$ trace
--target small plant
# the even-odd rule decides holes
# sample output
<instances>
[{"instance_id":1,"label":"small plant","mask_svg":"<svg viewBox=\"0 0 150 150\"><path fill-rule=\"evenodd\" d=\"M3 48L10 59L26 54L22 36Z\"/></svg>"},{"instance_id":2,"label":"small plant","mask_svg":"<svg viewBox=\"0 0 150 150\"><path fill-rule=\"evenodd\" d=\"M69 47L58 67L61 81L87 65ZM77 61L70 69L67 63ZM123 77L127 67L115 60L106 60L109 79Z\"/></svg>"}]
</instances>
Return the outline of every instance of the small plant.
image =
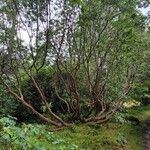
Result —
<instances>
[{"instance_id":1,"label":"small plant","mask_svg":"<svg viewBox=\"0 0 150 150\"><path fill-rule=\"evenodd\" d=\"M126 114L121 112L117 112L114 116L112 120L113 121L117 123L123 124L127 122L125 118L126 118Z\"/></svg>"},{"instance_id":2,"label":"small plant","mask_svg":"<svg viewBox=\"0 0 150 150\"><path fill-rule=\"evenodd\" d=\"M4 126L6 127L11 126L15 126L16 122L13 120L7 117L4 117L0 119L0 123Z\"/></svg>"},{"instance_id":3,"label":"small plant","mask_svg":"<svg viewBox=\"0 0 150 150\"><path fill-rule=\"evenodd\" d=\"M124 134L120 133L119 133L117 138L117 142L119 145L123 145L127 144L127 140Z\"/></svg>"}]
</instances>

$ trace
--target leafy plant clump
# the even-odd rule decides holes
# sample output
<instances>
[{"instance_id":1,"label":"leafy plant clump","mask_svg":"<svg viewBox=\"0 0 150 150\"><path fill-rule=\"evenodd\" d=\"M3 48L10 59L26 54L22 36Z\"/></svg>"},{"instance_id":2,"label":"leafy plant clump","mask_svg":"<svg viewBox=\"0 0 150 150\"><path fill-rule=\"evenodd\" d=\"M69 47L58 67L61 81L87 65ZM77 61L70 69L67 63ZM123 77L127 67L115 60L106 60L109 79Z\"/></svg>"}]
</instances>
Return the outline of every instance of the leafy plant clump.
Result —
<instances>
[{"instance_id":1,"label":"leafy plant clump","mask_svg":"<svg viewBox=\"0 0 150 150\"><path fill-rule=\"evenodd\" d=\"M12 148L12 150L16 150L20 149L25 150L34 150L32 149L39 150L67 150L74 150L78 147L77 146L68 142L53 134L53 132L50 132L46 130L46 126L42 125L32 124L25 124L21 125L21 127L16 126L16 122L15 121L5 117L0 119L1 128L0 133L0 142L3 143L4 147L7 148Z\"/></svg>"},{"instance_id":2,"label":"leafy plant clump","mask_svg":"<svg viewBox=\"0 0 150 150\"><path fill-rule=\"evenodd\" d=\"M123 124L127 122L126 117L127 114L122 112L117 112L112 119L112 121L116 122L117 123Z\"/></svg>"}]
</instances>

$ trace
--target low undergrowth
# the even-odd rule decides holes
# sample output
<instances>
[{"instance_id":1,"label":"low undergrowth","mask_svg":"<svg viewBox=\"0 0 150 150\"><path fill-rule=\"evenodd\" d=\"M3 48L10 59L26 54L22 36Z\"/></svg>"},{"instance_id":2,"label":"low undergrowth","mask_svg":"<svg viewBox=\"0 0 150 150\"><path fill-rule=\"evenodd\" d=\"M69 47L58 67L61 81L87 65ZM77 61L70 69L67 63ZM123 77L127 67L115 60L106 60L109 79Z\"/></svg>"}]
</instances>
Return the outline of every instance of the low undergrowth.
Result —
<instances>
[{"instance_id":1,"label":"low undergrowth","mask_svg":"<svg viewBox=\"0 0 150 150\"><path fill-rule=\"evenodd\" d=\"M74 150L78 147L77 146L66 141L61 137L58 136L52 132L47 131L47 127L45 125L31 124L23 124L19 127L20 126L16 126L16 122L13 120L8 119L10 118L4 118L0 119L1 126L0 133L0 142L1 150L3 149L14 150L66 150L66 149L70 150Z\"/></svg>"},{"instance_id":2,"label":"low undergrowth","mask_svg":"<svg viewBox=\"0 0 150 150\"><path fill-rule=\"evenodd\" d=\"M62 130L54 132L50 132L51 127L50 126L35 124L23 124L18 126L14 120L8 118L4 118L0 119L0 145L1 149L16 150L20 149L25 150L83 150L105 150L109 149L114 150L142 150L143 148L141 136L142 122L146 119L150 118L150 105L145 107L136 107L128 109L125 114L118 114L118 117L116 116L117 119L113 119L112 122L107 123L100 125L93 125L81 124ZM126 114L131 117L136 118L140 121L140 124L136 124L130 120L126 120Z\"/></svg>"},{"instance_id":3,"label":"low undergrowth","mask_svg":"<svg viewBox=\"0 0 150 150\"><path fill-rule=\"evenodd\" d=\"M75 145L78 145L78 149L81 150L105 150L109 149L114 150L121 150L119 149L126 150L131 150L135 149L138 150L142 150L141 141L140 137L139 139L140 133L139 127L133 127L135 126L131 124L127 124L111 123L107 123L107 124L99 126L97 125L79 125L72 128L61 131L56 134L58 134L63 137L64 137L64 139L71 143L72 142L74 142Z\"/></svg>"}]
</instances>

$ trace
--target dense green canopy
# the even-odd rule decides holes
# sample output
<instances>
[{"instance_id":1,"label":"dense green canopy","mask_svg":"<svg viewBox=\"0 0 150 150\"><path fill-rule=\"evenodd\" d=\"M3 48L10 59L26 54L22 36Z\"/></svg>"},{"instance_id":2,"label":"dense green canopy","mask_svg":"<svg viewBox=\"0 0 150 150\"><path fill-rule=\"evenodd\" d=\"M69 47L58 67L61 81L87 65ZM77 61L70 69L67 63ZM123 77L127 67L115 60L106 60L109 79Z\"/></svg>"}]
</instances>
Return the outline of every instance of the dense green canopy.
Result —
<instances>
[{"instance_id":1,"label":"dense green canopy","mask_svg":"<svg viewBox=\"0 0 150 150\"><path fill-rule=\"evenodd\" d=\"M142 15L137 6L145 6L149 2L134 0L115 0L111 1L105 0L51 0L11 0L3 1L0 4L0 13L1 17L0 22L0 74L1 84L6 87L7 91L12 95L28 110L44 121L57 126L69 126L70 123L76 122L90 122L101 123L110 119L118 109L122 107L123 103L128 100L128 95L133 86L134 80L141 71L143 67L143 63L145 58L145 54L149 50L149 24L148 17ZM37 78L45 71L45 75L43 83ZM30 91L23 89L27 86L31 86ZM50 77L49 79L46 75Z\"/></svg>"}]
</instances>

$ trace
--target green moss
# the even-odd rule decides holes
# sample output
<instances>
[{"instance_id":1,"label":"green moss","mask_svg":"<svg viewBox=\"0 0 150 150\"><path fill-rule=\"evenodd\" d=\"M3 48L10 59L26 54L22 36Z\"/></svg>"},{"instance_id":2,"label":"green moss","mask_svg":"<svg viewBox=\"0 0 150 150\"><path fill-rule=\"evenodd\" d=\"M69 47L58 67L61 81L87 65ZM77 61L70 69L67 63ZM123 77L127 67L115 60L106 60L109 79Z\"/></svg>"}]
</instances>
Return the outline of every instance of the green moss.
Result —
<instances>
[{"instance_id":1,"label":"green moss","mask_svg":"<svg viewBox=\"0 0 150 150\"><path fill-rule=\"evenodd\" d=\"M122 148L126 150L131 150L135 149L138 150L142 150L141 140L140 135L140 127L134 127L134 126L130 124L121 125L119 124L109 123L102 126L98 129L96 129L87 125L79 125L74 127L74 131L73 132L69 129L66 129L62 131L55 133L57 134L61 137L62 137L66 140L77 145L79 150L81 149L92 150L106 150L108 149L115 150L119 149L118 150Z\"/></svg>"}]
</instances>

